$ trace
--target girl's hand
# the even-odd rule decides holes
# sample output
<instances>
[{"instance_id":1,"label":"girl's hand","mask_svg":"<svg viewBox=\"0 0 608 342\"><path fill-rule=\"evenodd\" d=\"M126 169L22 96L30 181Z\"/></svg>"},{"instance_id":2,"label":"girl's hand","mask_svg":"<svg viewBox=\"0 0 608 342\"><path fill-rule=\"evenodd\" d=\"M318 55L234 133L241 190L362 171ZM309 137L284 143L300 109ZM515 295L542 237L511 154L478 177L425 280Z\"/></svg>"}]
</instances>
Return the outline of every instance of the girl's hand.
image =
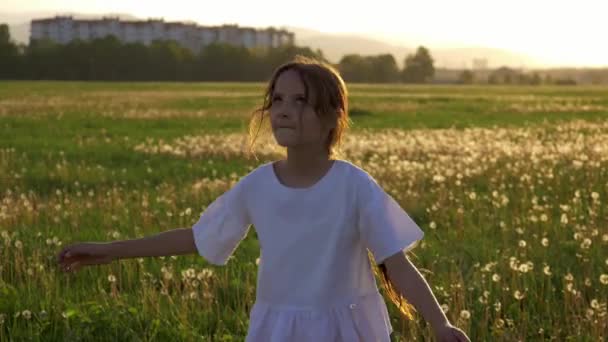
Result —
<instances>
[{"instance_id":1,"label":"girl's hand","mask_svg":"<svg viewBox=\"0 0 608 342\"><path fill-rule=\"evenodd\" d=\"M438 342L470 342L470 340L464 332L458 328L453 326L449 323L442 326L435 330L435 337Z\"/></svg>"},{"instance_id":2,"label":"girl's hand","mask_svg":"<svg viewBox=\"0 0 608 342\"><path fill-rule=\"evenodd\" d=\"M88 265L97 265L109 263L115 259L110 253L107 243L78 243L66 247L57 255L58 262L61 268L66 272L74 272L78 270L83 266Z\"/></svg>"}]
</instances>

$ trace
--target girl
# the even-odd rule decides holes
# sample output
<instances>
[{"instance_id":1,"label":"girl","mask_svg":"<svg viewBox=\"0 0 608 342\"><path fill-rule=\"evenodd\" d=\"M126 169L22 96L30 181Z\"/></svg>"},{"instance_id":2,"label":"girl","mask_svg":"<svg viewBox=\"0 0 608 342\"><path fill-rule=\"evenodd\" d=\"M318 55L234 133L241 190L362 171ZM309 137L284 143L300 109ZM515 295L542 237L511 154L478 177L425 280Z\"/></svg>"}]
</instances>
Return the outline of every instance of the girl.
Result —
<instances>
[{"instance_id":1,"label":"girl","mask_svg":"<svg viewBox=\"0 0 608 342\"><path fill-rule=\"evenodd\" d=\"M438 304L427 283L405 254L423 237L423 232L401 207L378 184L367 172L347 161L336 158L336 148L349 121L346 86L338 73L331 65L297 56L293 61L277 68L268 85L262 107L253 114L250 123L251 147L261 127L269 123L276 142L287 150L286 159L264 164L252 171L209 205L192 228L175 229L145 238L104 243L81 243L64 247L57 259L65 271L72 272L85 265L105 264L115 259L197 253L213 264L225 265L239 243L246 235L251 224L255 226L261 247L255 302L250 312L250 319L246 342L317 341L389 341L392 329L386 305L377 288L370 261L376 263L382 272L382 279L389 295L408 319L412 317L410 301L431 324L437 341L470 341L464 332L451 325Z\"/></svg>"}]
</instances>

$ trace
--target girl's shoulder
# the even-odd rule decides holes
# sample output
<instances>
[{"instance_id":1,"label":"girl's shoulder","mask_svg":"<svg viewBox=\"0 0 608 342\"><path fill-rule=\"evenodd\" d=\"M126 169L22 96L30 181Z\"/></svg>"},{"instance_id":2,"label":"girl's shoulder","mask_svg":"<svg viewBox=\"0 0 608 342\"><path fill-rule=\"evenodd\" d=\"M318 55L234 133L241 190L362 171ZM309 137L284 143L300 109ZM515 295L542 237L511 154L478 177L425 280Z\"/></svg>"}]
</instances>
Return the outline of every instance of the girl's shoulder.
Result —
<instances>
[{"instance_id":1,"label":"girl's shoulder","mask_svg":"<svg viewBox=\"0 0 608 342\"><path fill-rule=\"evenodd\" d=\"M353 163L347 160L340 160L346 167L348 172L347 173L348 176L351 177L351 181L355 181L357 185L364 185L369 182L376 182L374 178L364 169L360 166Z\"/></svg>"},{"instance_id":2,"label":"girl's shoulder","mask_svg":"<svg viewBox=\"0 0 608 342\"><path fill-rule=\"evenodd\" d=\"M272 162L268 162L257 166L253 168L250 168L249 172L248 172L243 176L239 179L239 183L246 183L244 184L254 183L260 180L264 173L268 171L268 169L272 167Z\"/></svg>"},{"instance_id":3,"label":"girl's shoulder","mask_svg":"<svg viewBox=\"0 0 608 342\"><path fill-rule=\"evenodd\" d=\"M365 203L382 199L385 193L385 191L376 179L367 171L360 166L348 161L343 161L349 170L346 175L354 188L357 199L362 203Z\"/></svg>"}]
</instances>

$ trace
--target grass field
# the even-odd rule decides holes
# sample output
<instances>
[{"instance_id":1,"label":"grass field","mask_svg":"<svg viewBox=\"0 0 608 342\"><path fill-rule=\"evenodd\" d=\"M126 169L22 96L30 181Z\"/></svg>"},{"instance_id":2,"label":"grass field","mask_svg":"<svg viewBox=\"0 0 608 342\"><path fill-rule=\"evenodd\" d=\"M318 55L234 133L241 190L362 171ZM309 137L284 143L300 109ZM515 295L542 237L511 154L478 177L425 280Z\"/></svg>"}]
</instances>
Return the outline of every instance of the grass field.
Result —
<instances>
[{"instance_id":1,"label":"grass field","mask_svg":"<svg viewBox=\"0 0 608 342\"><path fill-rule=\"evenodd\" d=\"M199 255L125 260L67 275L57 269L54 256L64 245L78 241L106 241L144 236L169 229L192 226L206 206L239 178L263 162L281 157L281 151L265 143L258 147L259 160L248 158L242 149L249 112L261 103L262 84L0 82L0 341L18 340L243 341L247 328L249 310L254 300L259 247L253 228L226 267L211 266ZM352 85L350 91L352 126L343 144L343 157L365 168L391 194L425 231L425 241L409 255L431 285L451 321L467 332L473 341L557 340L598 341L608 337L608 120L608 87L485 87ZM392 318L394 341L430 340L430 329L422 318L404 322L391 302L387 302Z\"/></svg>"}]
</instances>

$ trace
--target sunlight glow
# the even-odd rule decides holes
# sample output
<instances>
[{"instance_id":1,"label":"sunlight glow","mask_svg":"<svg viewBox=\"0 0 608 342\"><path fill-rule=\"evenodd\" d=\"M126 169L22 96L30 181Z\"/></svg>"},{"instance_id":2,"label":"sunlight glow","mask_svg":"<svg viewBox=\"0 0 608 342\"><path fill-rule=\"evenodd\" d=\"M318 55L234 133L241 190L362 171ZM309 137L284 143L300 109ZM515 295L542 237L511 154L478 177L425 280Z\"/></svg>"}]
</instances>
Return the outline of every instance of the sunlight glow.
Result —
<instances>
[{"instance_id":1,"label":"sunlight glow","mask_svg":"<svg viewBox=\"0 0 608 342\"><path fill-rule=\"evenodd\" d=\"M536 57L551 65L582 65L595 66L608 65L608 44L604 43L606 30L605 15L608 11L608 0L580 0L576 2L561 0L513 0L509 1L475 0L448 1L432 0L425 1L381 0L361 2L357 1L331 1L309 0L299 3L274 0L243 1L231 0L218 1L211 3L193 0L153 1L117 0L94 1L50 0L42 2L30 0L5 0L0 3L0 12L46 11L109 14L130 14L142 19L152 17L168 20L194 21L204 25L218 25L232 23L242 26L264 27L269 26L281 27L286 26L307 28L328 33L352 33L372 35L409 47L423 43L428 46L480 46L506 49Z\"/></svg>"}]
</instances>

